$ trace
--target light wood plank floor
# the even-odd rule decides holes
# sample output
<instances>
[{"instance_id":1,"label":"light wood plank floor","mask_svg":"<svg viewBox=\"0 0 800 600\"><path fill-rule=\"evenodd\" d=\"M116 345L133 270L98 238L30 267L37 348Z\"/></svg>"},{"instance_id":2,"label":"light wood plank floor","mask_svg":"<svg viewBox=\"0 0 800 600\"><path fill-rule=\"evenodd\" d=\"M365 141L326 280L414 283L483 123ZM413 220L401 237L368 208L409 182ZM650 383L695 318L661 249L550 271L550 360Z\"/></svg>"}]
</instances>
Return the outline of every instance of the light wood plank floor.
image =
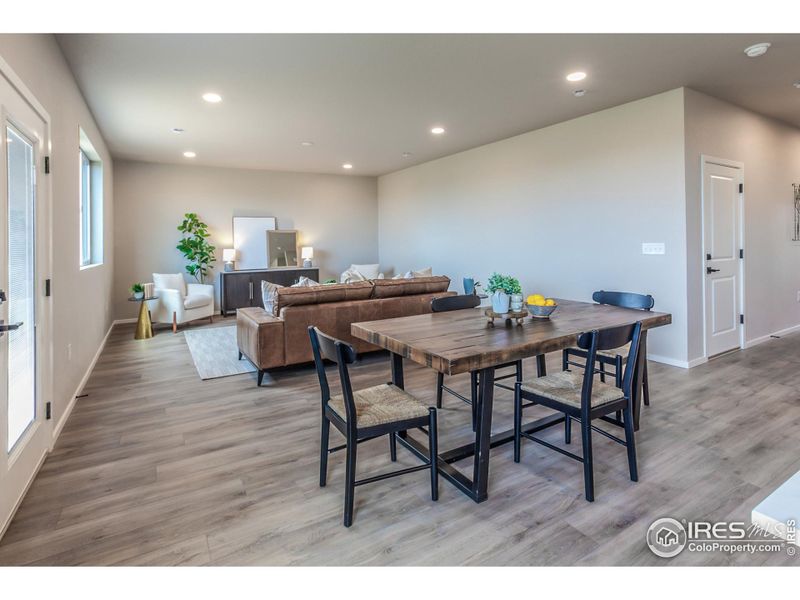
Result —
<instances>
[{"instance_id":1,"label":"light wood plank floor","mask_svg":"<svg viewBox=\"0 0 800 600\"><path fill-rule=\"evenodd\" d=\"M751 508L800 468L800 335L785 337L713 361L689 371L651 363L652 406L644 410L638 441L640 483L629 482L624 448L595 435L596 502L583 500L581 465L543 447L527 442L520 465L513 463L510 444L492 453L490 499L478 506L442 480L439 503L430 502L426 471L356 489L356 521L350 530L341 526L344 456L339 452L330 460L328 488L318 488L319 391L312 368L304 367L277 373L260 389L255 386L255 373L202 382L197 375L183 336L162 330L150 341L133 341L131 325L116 327L52 455L48 458L0 545L0 564L89 565L260 564L583 565L610 564L797 564L784 555L683 554L669 561L652 556L644 542L646 528L658 517L748 521ZM469 439L469 407L447 395L440 416L441 449ZM382 383L388 379L388 357L373 354L353 369L355 387ZM374 473L389 467L387 440L375 440L360 447L359 474ZM406 369L407 389L433 403L435 374L409 364ZM507 429L511 423L511 392L497 391L494 429ZM467 376L452 377L450 384L466 392ZM417 464L401 447L398 460L403 466ZM560 444L561 429L545 435ZM552 356L551 368L558 368L558 356Z\"/></svg>"}]
</instances>

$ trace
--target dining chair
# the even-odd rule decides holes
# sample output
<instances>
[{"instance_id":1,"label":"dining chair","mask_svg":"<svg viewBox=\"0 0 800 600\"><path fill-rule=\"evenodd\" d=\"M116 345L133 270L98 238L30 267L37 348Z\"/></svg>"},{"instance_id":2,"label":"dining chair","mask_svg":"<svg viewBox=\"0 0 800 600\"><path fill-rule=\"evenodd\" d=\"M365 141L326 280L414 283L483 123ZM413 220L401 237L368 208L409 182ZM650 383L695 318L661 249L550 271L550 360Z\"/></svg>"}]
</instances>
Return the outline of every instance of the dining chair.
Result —
<instances>
[{"instance_id":1,"label":"dining chair","mask_svg":"<svg viewBox=\"0 0 800 600\"><path fill-rule=\"evenodd\" d=\"M578 337L578 348L587 353L587 365L594 365L599 352L613 349L630 344L621 387L594 380L596 369L586 368L582 374L567 370L516 384L514 407L514 461L520 463L522 438L529 439L583 463L585 496L588 501L594 501L594 489L592 439L593 430L626 447L631 481L638 481L632 409L632 391L635 366L640 347L641 333L641 321L631 325L626 325L583 333ZM523 431L522 414L524 409L536 405L540 405L566 414L568 420L580 421L583 455L579 456ZM608 415L618 411L622 412L625 436L623 440L591 424L593 420L600 419L615 423ZM569 443L569 427L565 441Z\"/></svg>"},{"instance_id":2,"label":"dining chair","mask_svg":"<svg viewBox=\"0 0 800 600\"><path fill-rule=\"evenodd\" d=\"M428 407L406 391L390 383L379 385L356 391L352 389L348 368L357 358L355 350L347 343L327 335L312 326L308 328L315 364L321 390L322 410L320 464L320 487L325 487L327 480L327 462L329 454L346 449L344 527L350 527L353 521L355 487L393 477L426 469L430 470L431 499L438 501L438 467L437 462L438 446L436 409ZM429 444L428 460L424 464L356 480L357 445L388 434L391 462L397 461L396 433L418 428L427 433ZM337 364L342 393L331 396L324 364L325 359ZM346 444L329 448L329 435L331 422L345 438Z\"/></svg>"},{"instance_id":3,"label":"dining chair","mask_svg":"<svg viewBox=\"0 0 800 600\"><path fill-rule=\"evenodd\" d=\"M475 430L476 425L479 383L479 376L477 371L472 371L470 375L470 398L467 397L444 384L444 374L440 372L437 375L436 404L437 408L442 408L443 392L447 392L471 406L472 418L472 429ZM475 308L480 305L480 298L474 294L460 295L435 298L431 301L431 310L435 313ZM522 360L501 364L497 368L515 367L515 372L495 377L495 385L513 391L513 387L498 383L496 381L515 377L517 381L521 381L523 376L522 367Z\"/></svg>"},{"instance_id":4,"label":"dining chair","mask_svg":"<svg viewBox=\"0 0 800 600\"><path fill-rule=\"evenodd\" d=\"M654 307L654 300L652 296L635 293L605 291L601 290L594 293L592 297L595 303L607 305L649 311ZM629 352L629 345L621 347L598 352L597 357L601 382L605 382L608 375L613 376L617 387L622 387L622 364L627 359ZM587 353L579 348L573 348L563 349L562 358L562 367L565 371L571 366L584 367L586 363L575 362L571 360L571 356L587 359ZM643 362L642 380L643 402L648 407L650 403L647 363L646 358ZM613 371L608 371L607 366L614 367Z\"/></svg>"}]
</instances>

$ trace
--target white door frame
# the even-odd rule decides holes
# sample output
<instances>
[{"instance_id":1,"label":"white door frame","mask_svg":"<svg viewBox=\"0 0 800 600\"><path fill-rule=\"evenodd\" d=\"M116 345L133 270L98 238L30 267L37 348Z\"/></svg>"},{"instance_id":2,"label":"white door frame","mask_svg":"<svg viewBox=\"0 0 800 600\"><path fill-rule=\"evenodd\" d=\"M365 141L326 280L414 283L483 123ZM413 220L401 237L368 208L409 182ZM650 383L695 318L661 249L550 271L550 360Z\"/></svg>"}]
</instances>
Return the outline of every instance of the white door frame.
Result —
<instances>
[{"instance_id":1,"label":"white door frame","mask_svg":"<svg viewBox=\"0 0 800 600\"><path fill-rule=\"evenodd\" d=\"M701 204L700 208L701 214L701 250L699 258L700 262L700 275L703 323L703 358L708 359L707 340L706 283L705 222L705 196L704 191L705 185L706 165L710 164L737 169L741 174L741 180L744 185L745 171L743 162L701 154L700 158L701 166L700 189ZM744 263L748 253L744 251L744 257L738 261L738 287L739 303L741 314L745 315L745 292ZM742 249L746 249L745 230L745 195L744 190L739 196L738 208L739 216L739 234ZM747 318L744 323L740 325L739 340L739 349L745 348Z\"/></svg>"},{"instance_id":2,"label":"white door frame","mask_svg":"<svg viewBox=\"0 0 800 600\"><path fill-rule=\"evenodd\" d=\"M52 185L50 175L46 175L44 167L45 157L49 157L52 149L51 120L48 112L4 59L0 56L0 73L44 123L44 130L40 137L36 168L35 272L37 297L35 310L37 316L35 337L37 350L36 357L37 415L44 415L48 403L53 406L53 312L51 298L44 296L45 280L52 278ZM0 516L0 540L3 535L48 453L53 448L53 417L49 420L44 419L40 425L47 440L47 448L38 462L6 521ZM21 449L27 437L33 434L29 430L17 444ZM0 125L4 124L6 117L3 113ZM1 452L6 452L6 448L0 448Z\"/></svg>"}]
</instances>

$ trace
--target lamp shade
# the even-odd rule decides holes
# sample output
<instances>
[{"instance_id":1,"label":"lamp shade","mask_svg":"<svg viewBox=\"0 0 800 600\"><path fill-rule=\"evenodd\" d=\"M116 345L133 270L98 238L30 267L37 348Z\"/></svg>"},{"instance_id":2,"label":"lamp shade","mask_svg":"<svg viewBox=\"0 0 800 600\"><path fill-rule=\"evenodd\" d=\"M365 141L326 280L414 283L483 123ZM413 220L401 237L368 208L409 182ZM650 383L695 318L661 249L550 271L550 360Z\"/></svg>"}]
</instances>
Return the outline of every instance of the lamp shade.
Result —
<instances>
[{"instance_id":1,"label":"lamp shade","mask_svg":"<svg viewBox=\"0 0 800 600\"><path fill-rule=\"evenodd\" d=\"M223 249L223 262L234 262L236 259L236 254L237 254L236 250L231 248L232 249Z\"/></svg>"},{"instance_id":2,"label":"lamp shade","mask_svg":"<svg viewBox=\"0 0 800 600\"><path fill-rule=\"evenodd\" d=\"M313 247L307 246L305 246L301 248L301 258L305 260L308 259L313 259Z\"/></svg>"}]
</instances>

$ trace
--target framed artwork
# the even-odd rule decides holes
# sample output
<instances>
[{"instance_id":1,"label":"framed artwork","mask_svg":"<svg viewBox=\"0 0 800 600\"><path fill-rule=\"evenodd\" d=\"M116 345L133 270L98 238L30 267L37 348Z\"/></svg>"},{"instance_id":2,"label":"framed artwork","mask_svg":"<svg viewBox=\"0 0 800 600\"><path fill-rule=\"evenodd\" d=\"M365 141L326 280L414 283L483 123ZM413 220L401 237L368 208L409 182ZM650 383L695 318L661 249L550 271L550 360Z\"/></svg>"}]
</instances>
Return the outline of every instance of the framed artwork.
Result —
<instances>
[{"instance_id":1,"label":"framed artwork","mask_svg":"<svg viewBox=\"0 0 800 600\"><path fill-rule=\"evenodd\" d=\"M277 226L276 217L233 217L233 245L237 252L236 270L259 269L267 268L268 264L267 255L267 250L265 242L266 232L275 230Z\"/></svg>"}]
</instances>

